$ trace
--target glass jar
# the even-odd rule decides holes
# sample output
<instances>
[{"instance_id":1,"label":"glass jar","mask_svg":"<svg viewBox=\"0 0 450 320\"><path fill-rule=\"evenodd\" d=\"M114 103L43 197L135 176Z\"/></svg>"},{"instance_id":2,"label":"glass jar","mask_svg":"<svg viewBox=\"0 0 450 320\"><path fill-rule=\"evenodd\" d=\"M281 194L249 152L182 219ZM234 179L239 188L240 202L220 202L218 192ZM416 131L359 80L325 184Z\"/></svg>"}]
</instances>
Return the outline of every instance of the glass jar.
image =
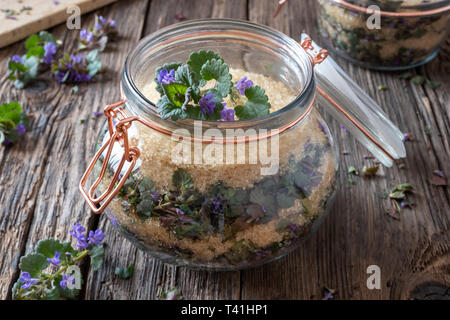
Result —
<instances>
[{"instance_id":1,"label":"glass jar","mask_svg":"<svg viewBox=\"0 0 450 320\"><path fill-rule=\"evenodd\" d=\"M305 35L301 45L280 32L253 23L227 19L204 19L184 22L162 29L143 39L129 55L125 64L121 87L124 99L105 108L108 119L99 137L95 156L80 183L80 189L95 214L106 210L114 226L139 247L165 262L202 269L231 270L256 266L281 257L295 248L320 225L326 215L337 186L338 151L327 125L317 110L317 100L322 101L342 123L384 163L390 166L394 158L405 156L401 134L384 115L379 107L352 82L332 60ZM188 60L190 53L199 49L212 50L219 54L230 67L231 74L239 78L244 74L265 88L275 112L252 120L224 121L173 120L160 118L151 84L154 80L156 68L166 63ZM87 191L85 186L91 173L98 177Z\"/></svg>"},{"instance_id":2,"label":"glass jar","mask_svg":"<svg viewBox=\"0 0 450 320\"><path fill-rule=\"evenodd\" d=\"M319 0L317 5L319 30L325 47L356 64L372 69L385 70L400 70L413 68L428 62L438 54L441 43L447 38L450 16L450 0L408 0L404 1L352 0Z\"/></svg>"}]
</instances>

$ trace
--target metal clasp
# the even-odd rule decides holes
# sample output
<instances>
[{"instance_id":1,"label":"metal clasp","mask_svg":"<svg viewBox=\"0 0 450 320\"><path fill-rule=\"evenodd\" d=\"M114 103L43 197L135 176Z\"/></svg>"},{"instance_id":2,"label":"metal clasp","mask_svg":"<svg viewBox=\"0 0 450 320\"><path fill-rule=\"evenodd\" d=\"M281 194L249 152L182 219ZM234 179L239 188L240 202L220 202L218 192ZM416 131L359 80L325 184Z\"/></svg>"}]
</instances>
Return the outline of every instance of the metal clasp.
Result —
<instances>
[{"instance_id":1,"label":"metal clasp","mask_svg":"<svg viewBox=\"0 0 450 320\"><path fill-rule=\"evenodd\" d=\"M125 99L109 105L103 110L108 120L109 140L99 149L90 163L79 184L79 188L83 196L88 203L92 211L97 214L101 213L113 199L124 185L136 164L136 162L140 155L139 148L129 146L127 130L131 127L132 123L138 117L128 117L121 106L125 104ZM95 197L95 191L103 179L106 172L113 148L117 142L124 150L121 160L105 192L98 197ZM84 188L85 184L100 156L107 150L102 165L99 176L87 192ZM121 170L126 162L130 163L128 170L120 177ZM115 118L118 121L115 123Z\"/></svg>"},{"instance_id":2,"label":"metal clasp","mask_svg":"<svg viewBox=\"0 0 450 320\"><path fill-rule=\"evenodd\" d=\"M328 50L324 49L322 49L318 52L314 52L314 48L312 45L312 39L309 37L303 40L300 44L305 51L309 56L313 65L319 64L325 60L328 56Z\"/></svg>"}]
</instances>

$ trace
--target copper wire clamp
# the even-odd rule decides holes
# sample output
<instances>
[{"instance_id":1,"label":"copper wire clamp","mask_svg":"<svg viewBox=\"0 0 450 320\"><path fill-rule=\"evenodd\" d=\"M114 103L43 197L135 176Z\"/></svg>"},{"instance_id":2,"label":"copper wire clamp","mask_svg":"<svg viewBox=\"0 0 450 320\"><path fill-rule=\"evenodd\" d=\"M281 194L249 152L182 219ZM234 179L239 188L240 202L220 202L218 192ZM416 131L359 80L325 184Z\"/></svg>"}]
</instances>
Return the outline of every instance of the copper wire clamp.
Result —
<instances>
[{"instance_id":1,"label":"copper wire clamp","mask_svg":"<svg viewBox=\"0 0 450 320\"><path fill-rule=\"evenodd\" d=\"M109 105L105 108L104 112L107 117L109 133L110 137L106 143L99 149L90 163L80 182L79 187L82 194L88 203L92 211L97 214L103 212L106 207L113 199L123 186L135 166L136 162L140 155L140 151L135 147L129 147L128 136L127 131L136 117L127 117L121 106L125 103L125 99L120 101ZM108 164L113 148L116 143L122 146L124 150L122 158L110 183L105 192L96 198L95 191L103 179L107 169ZM107 149L102 165L99 176L87 192L84 187L97 162L106 149ZM120 173L126 161L131 163L126 173L121 178ZM114 119L119 119L114 127Z\"/></svg>"}]
</instances>

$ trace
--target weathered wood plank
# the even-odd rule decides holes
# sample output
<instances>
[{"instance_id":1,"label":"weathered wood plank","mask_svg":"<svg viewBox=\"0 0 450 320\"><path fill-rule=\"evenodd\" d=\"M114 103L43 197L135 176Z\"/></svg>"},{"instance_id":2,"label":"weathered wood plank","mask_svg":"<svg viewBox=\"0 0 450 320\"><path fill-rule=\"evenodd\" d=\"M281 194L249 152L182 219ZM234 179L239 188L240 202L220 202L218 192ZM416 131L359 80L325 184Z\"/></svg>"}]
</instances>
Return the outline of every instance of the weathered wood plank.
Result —
<instances>
[{"instance_id":1,"label":"weathered wood plank","mask_svg":"<svg viewBox=\"0 0 450 320\"><path fill-rule=\"evenodd\" d=\"M0 149L0 156L3 165L0 169L2 184L0 188L2 238L0 248L3 257L1 263L1 298L9 297L12 283L18 276L18 258L23 254L30 251L38 240L48 237L56 237L62 240L69 239L68 231L77 220L85 226L93 227L96 219L89 211L78 190L78 182L92 156L93 146L103 119L91 119L93 112L100 110L113 99L120 99L119 83L124 61L128 52L137 41L136 29L142 30L147 1L118 2L96 13L120 20L120 32L123 37L119 46L101 54L101 59L107 71L95 82L80 86L80 91L88 90L84 94L74 95L70 86L60 86L53 80L43 77L25 90L19 90L12 87L11 82L5 80L5 62L7 57L24 51L22 42L1 51L2 101L20 101L28 112L33 110L34 118L31 124L31 130L20 143L7 150ZM51 30L56 36L65 38L65 52L75 48L78 31L67 31L64 25ZM94 22L94 13L82 17L82 27L92 26ZM86 119L83 125L79 123L79 119Z\"/></svg>"},{"instance_id":2,"label":"weathered wood plank","mask_svg":"<svg viewBox=\"0 0 450 320\"><path fill-rule=\"evenodd\" d=\"M108 234L107 242L111 250L107 250L105 266L99 271L89 274L85 298L91 299L153 299L158 298L162 290L167 290L176 286L181 290L184 297L191 299L238 299L240 295L240 279L239 272L216 273L193 271L161 263L142 251L138 250L121 236L117 234L109 222L102 217L100 225ZM210 1L152 0L147 15L143 36L155 31L160 28L177 22L175 15L181 13L188 19L215 17L229 17L241 19L246 19L246 1L237 0L227 1ZM126 267L134 263L136 267L133 277L129 280L121 280L114 276L115 266Z\"/></svg>"},{"instance_id":3,"label":"weathered wood plank","mask_svg":"<svg viewBox=\"0 0 450 320\"><path fill-rule=\"evenodd\" d=\"M341 150L349 151L348 155L342 156L339 183L341 187L330 215L316 234L295 252L275 263L242 273L242 299L267 298L281 298L298 299L321 298L323 285L338 289L338 298L372 299L409 298L416 285L433 280L448 286L450 282L449 274L443 270L449 266L449 233L450 217L448 189L430 186L429 180L434 169L441 169L448 173L448 80L443 72L436 71L449 69L448 53L443 52L438 58L418 71L434 80L441 81L443 85L436 90L425 89L399 79L397 73L385 73L369 71L352 65L341 59L337 59L348 73L381 104L390 117L403 131L412 133L417 142L407 142L408 156L405 160L406 169L400 169L396 166L390 169L382 168L381 176L374 179L353 178L357 185L349 185L347 169L350 165L361 168L370 162L362 158L368 152L334 121L330 121ZM297 40L303 29L317 39L316 19L314 12L315 1L290 1L281 13L289 11L289 29L281 24L280 31L287 32ZM401 221L394 220L384 213L389 209L389 201L382 198L383 192L402 182L409 182L416 188L415 209L403 211ZM273 25L273 18L265 13L274 7L270 0L264 1L250 1L250 19L264 24ZM373 264L380 266L382 273L382 290L368 290L366 286L366 268ZM376 91L379 84L386 84L390 90L383 92ZM425 134L427 125L430 129L431 134Z\"/></svg>"}]
</instances>

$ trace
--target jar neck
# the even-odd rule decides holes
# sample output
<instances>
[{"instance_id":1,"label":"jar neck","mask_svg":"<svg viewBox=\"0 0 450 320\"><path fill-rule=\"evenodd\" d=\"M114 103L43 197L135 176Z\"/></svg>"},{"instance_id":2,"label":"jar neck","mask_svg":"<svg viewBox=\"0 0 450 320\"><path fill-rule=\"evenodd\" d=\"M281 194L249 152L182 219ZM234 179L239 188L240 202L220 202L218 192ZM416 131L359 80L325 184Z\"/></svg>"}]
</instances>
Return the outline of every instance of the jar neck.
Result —
<instances>
[{"instance_id":1,"label":"jar neck","mask_svg":"<svg viewBox=\"0 0 450 320\"><path fill-rule=\"evenodd\" d=\"M293 72L289 73L289 77L297 77L296 81L302 85L298 90L296 98L281 109L266 116L251 120L240 120L227 122L221 121L202 121L202 128L207 129L217 129L223 131L227 129L256 129L277 130L282 131L299 124L307 117L314 102L316 91L312 64L310 58L298 43L284 34L272 29L248 22L228 19L204 19L185 22L167 27L143 39L127 58L124 69L121 86L122 94L127 101L127 108L132 115L140 117L168 132L184 129L192 135L197 120L189 119L173 121L168 119L162 119L159 115L155 102L149 101L139 89L136 79L145 69L146 64L162 54L169 54L190 43L199 42L199 50L205 41L235 44L239 42L252 50L263 50L279 59L285 59L290 63L289 67ZM154 73L154 69L147 71Z\"/></svg>"}]
</instances>

